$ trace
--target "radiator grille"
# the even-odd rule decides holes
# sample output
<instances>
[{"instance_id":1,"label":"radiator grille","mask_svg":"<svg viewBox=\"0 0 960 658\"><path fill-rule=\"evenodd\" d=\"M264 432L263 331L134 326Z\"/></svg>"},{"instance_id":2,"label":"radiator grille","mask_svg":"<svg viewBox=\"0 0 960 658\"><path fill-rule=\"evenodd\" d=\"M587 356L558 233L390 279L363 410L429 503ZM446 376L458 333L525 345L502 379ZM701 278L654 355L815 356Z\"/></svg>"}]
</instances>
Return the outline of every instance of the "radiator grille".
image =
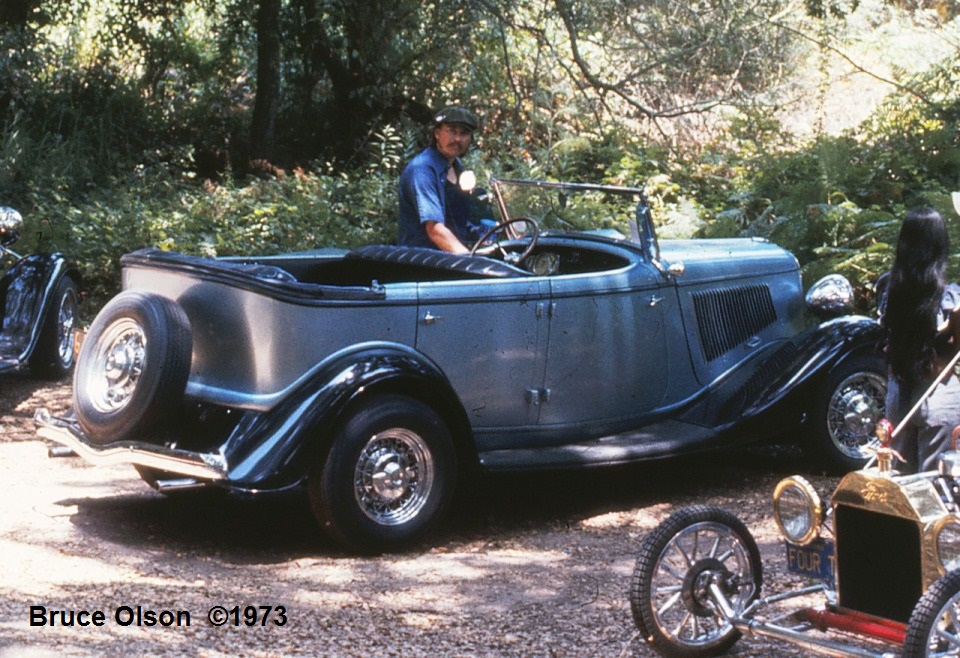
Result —
<instances>
[{"instance_id":1,"label":"radiator grille","mask_svg":"<svg viewBox=\"0 0 960 658\"><path fill-rule=\"evenodd\" d=\"M693 298L702 350L707 361L715 359L771 324L776 320L776 313L769 287L762 285L750 285L694 293Z\"/></svg>"},{"instance_id":2,"label":"radiator grille","mask_svg":"<svg viewBox=\"0 0 960 658\"><path fill-rule=\"evenodd\" d=\"M912 520L860 509L845 505L838 505L835 510L836 544L836 567L839 602L841 607L901 622L906 623L915 604L922 594L921 549L920 528Z\"/></svg>"}]
</instances>

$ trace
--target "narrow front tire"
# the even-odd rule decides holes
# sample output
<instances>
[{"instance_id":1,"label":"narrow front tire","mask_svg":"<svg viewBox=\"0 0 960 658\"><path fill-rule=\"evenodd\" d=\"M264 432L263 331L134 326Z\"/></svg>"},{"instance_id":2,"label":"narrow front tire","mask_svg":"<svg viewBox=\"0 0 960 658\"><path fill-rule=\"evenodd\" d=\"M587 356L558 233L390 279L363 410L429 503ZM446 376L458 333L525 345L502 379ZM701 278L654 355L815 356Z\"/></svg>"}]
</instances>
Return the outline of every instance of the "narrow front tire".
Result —
<instances>
[{"instance_id":1,"label":"narrow front tire","mask_svg":"<svg viewBox=\"0 0 960 658\"><path fill-rule=\"evenodd\" d=\"M953 571L940 578L931 585L916 604L908 622L907 632L902 652L902 658L924 658L940 656L960 656L960 571Z\"/></svg>"},{"instance_id":2,"label":"narrow front tire","mask_svg":"<svg viewBox=\"0 0 960 658\"><path fill-rule=\"evenodd\" d=\"M660 654L674 658L698 658L725 653L742 635L718 611L707 585L717 582L734 611L739 614L758 597L762 583L762 566L757 544L744 524L734 515L720 508L709 506L693 506L677 511L651 532L642 543L631 582L630 593L631 610L635 624L645 640L652 644Z\"/></svg>"}]
</instances>

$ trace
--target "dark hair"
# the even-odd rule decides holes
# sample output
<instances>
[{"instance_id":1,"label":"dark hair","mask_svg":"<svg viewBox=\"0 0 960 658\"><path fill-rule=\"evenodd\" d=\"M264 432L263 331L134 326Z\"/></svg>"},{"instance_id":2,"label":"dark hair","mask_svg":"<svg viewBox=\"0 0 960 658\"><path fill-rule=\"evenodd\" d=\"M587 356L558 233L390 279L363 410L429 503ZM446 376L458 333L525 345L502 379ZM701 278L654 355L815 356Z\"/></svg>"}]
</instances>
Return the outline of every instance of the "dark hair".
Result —
<instances>
[{"instance_id":1,"label":"dark hair","mask_svg":"<svg viewBox=\"0 0 960 658\"><path fill-rule=\"evenodd\" d=\"M924 207L911 210L906 216L900 230L893 267L891 271L883 323L887 330L888 359L892 374L909 387L924 382L933 374L938 313L945 285L945 273L949 248L949 239L945 222L934 208Z\"/></svg>"}]
</instances>

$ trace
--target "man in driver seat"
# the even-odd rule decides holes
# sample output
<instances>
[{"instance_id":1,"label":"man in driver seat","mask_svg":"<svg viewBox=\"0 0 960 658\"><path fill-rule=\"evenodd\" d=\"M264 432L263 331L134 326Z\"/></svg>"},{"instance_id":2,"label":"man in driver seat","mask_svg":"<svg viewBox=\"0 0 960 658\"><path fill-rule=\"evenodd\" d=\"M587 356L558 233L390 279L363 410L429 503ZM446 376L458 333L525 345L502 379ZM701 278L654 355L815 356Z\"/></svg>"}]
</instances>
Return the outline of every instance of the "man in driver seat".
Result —
<instances>
[{"instance_id":1,"label":"man in driver seat","mask_svg":"<svg viewBox=\"0 0 960 658\"><path fill-rule=\"evenodd\" d=\"M431 144L408 163L400 178L398 244L405 246L428 247L455 253L469 253L466 244L480 237L480 225L470 219L470 188L474 185L461 185L460 177L464 170L460 159L467 151L472 141L473 133L480 125L476 115L462 107L446 107L435 115L431 135Z\"/></svg>"}]
</instances>

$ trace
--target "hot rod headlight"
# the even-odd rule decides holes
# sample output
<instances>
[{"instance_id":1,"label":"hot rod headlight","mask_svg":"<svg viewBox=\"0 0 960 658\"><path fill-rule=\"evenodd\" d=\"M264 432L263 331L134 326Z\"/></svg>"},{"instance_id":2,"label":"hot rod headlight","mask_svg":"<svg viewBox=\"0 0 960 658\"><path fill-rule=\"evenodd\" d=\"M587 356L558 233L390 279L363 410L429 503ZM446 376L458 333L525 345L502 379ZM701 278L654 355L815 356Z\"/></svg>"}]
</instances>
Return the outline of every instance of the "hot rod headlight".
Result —
<instances>
[{"instance_id":1,"label":"hot rod headlight","mask_svg":"<svg viewBox=\"0 0 960 658\"><path fill-rule=\"evenodd\" d=\"M808 544L818 537L823 519L823 509L820 497L809 482L799 476L791 476L778 483L773 496L775 520L781 532L790 542L801 545Z\"/></svg>"},{"instance_id":2,"label":"hot rod headlight","mask_svg":"<svg viewBox=\"0 0 960 658\"><path fill-rule=\"evenodd\" d=\"M934 529L934 535L937 558L944 572L948 572L960 567L960 520L951 515L947 515L937 520Z\"/></svg>"}]
</instances>

